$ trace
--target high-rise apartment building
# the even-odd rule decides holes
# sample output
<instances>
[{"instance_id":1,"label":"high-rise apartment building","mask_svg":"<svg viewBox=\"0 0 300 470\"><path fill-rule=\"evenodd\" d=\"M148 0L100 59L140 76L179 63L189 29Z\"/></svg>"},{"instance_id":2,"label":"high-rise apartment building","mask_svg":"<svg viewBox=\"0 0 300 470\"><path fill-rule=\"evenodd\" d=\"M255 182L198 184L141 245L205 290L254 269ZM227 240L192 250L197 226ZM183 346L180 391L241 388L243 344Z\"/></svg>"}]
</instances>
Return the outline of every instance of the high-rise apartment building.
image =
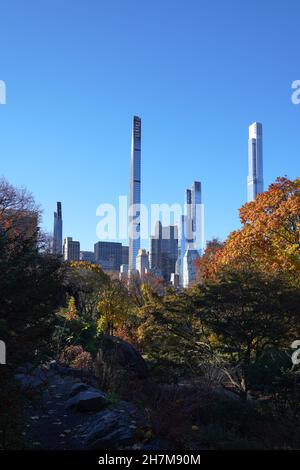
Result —
<instances>
[{"instance_id":1,"label":"high-rise apartment building","mask_svg":"<svg viewBox=\"0 0 300 470\"><path fill-rule=\"evenodd\" d=\"M248 202L253 201L259 193L263 192L264 188L263 187L263 144L262 127L262 123L255 122L249 126L248 154L248 175L247 182L248 198Z\"/></svg>"},{"instance_id":2,"label":"high-rise apartment building","mask_svg":"<svg viewBox=\"0 0 300 470\"><path fill-rule=\"evenodd\" d=\"M202 206L201 183L198 181L194 181L191 188L186 190L186 213L182 218L181 222L184 228L181 228L181 233L184 234L184 237L181 236L180 251L180 258L177 260L180 267L180 282L183 287L189 287L196 279L196 270L195 261L201 254L202 233L203 227Z\"/></svg>"},{"instance_id":3,"label":"high-rise apartment building","mask_svg":"<svg viewBox=\"0 0 300 470\"><path fill-rule=\"evenodd\" d=\"M149 256L146 250L140 248L136 259L136 271L140 274L141 278L145 273L147 273L149 269Z\"/></svg>"},{"instance_id":4,"label":"high-rise apartment building","mask_svg":"<svg viewBox=\"0 0 300 470\"><path fill-rule=\"evenodd\" d=\"M133 122L132 135L131 158L130 187L130 197L129 220L129 275L135 271L136 267L136 259L140 246L140 214L141 192L141 119L134 115Z\"/></svg>"}]
</instances>

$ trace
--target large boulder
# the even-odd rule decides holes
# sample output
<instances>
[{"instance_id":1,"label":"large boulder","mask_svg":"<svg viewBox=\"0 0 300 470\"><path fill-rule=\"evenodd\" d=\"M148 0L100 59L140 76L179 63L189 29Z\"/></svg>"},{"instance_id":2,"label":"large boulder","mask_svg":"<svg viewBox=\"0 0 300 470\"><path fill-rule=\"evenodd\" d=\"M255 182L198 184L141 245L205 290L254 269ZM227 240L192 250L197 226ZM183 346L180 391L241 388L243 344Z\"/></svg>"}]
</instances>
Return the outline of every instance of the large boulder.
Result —
<instances>
[{"instance_id":1,"label":"large boulder","mask_svg":"<svg viewBox=\"0 0 300 470\"><path fill-rule=\"evenodd\" d=\"M70 410L80 412L93 412L98 411L102 409L108 405L108 401L106 395L102 392L95 389L90 389L88 390L82 391L77 394L68 400L65 407Z\"/></svg>"},{"instance_id":2,"label":"large boulder","mask_svg":"<svg viewBox=\"0 0 300 470\"><path fill-rule=\"evenodd\" d=\"M69 395L70 398L74 397L74 396L83 391L89 390L91 387L85 383L79 382L80 383L75 383L71 388Z\"/></svg>"},{"instance_id":3,"label":"large boulder","mask_svg":"<svg viewBox=\"0 0 300 470\"><path fill-rule=\"evenodd\" d=\"M94 417L92 419L88 425L84 430L84 446L87 449L102 450L113 450L132 445L134 440L134 429L130 425L129 415L120 413L118 410L106 410L99 413Z\"/></svg>"},{"instance_id":4,"label":"large boulder","mask_svg":"<svg viewBox=\"0 0 300 470\"><path fill-rule=\"evenodd\" d=\"M149 372L146 364L140 353L131 345L125 341L118 338L105 335L103 335L100 341L96 364L97 368L110 374L112 372L121 371L125 372L127 376L140 379L147 379L149 376Z\"/></svg>"}]
</instances>

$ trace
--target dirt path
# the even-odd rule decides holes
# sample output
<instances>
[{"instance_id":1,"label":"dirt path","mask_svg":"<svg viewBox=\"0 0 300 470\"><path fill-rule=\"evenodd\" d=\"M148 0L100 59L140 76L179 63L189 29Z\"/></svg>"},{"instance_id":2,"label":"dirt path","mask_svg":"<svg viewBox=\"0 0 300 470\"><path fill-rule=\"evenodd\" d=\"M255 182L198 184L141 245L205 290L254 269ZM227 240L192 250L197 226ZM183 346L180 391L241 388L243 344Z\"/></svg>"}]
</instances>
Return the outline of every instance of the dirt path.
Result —
<instances>
[{"instance_id":1,"label":"dirt path","mask_svg":"<svg viewBox=\"0 0 300 470\"><path fill-rule=\"evenodd\" d=\"M76 381L69 377L62 377L52 372L48 372L46 378L45 388L43 392L35 396L31 402L26 408L26 424L23 433L27 448L56 449L60 450L69 449L83 449L83 441L80 435L80 431L89 418L89 414L84 415L68 412L65 408L65 404L69 397L70 390Z\"/></svg>"}]
</instances>

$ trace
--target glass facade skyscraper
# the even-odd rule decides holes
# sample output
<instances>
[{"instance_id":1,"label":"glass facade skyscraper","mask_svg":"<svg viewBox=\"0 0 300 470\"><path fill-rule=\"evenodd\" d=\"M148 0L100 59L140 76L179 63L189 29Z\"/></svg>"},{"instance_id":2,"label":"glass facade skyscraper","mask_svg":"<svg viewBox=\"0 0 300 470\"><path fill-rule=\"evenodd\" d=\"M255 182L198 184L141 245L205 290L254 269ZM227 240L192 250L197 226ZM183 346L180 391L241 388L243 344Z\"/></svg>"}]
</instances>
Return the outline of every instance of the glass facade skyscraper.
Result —
<instances>
[{"instance_id":1,"label":"glass facade skyscraper","mask_svg":"<svg viewBox=\"0 0 300 470\"><path fill-rule=\"evenodd\" d=\"M94 244L94 252L95 262L100 265L106 271L114 271L118 272L122 263L122 244L118 242L100 241Z\"/></svg>"},{"instance_id":2,"label":"glass facade skyscraper","mask_svg":"<svg viewBox=\"0 0 300 470\"><path fill-rule=\"evenodd\" d=\"M57 210L54 214L54 224L53 233L52 248L52 252L59 255L62 255L63 250L62 241L62 211L61 202L57 202Z\"/></svg>"},{"instance_id":3,"label":"glass facade skyscraper","mask_svg":"<svg viewBox=\"0 0 300 470\"><path fill-rule=\"evenodd\" d=\"M181 223L185 225L185 231L183 227L180 232L185 235L180 244L180 257L178 261L180 276L180 282L183 287L188 287L196 280L196 274L195 261L201 254L202 233L203 227L202 207L201 184L199 181L194 181L190 189L186 189L186 214L182 218Z\"/></svg>"},{"instance_id":4,"label":"glass facade skyscraper","mask_svg":"<svg viewBox=\"0 0 300 470\"><path fill-rule=\"evenodd\" d=\"M178 227L174 225L163 227L159 220L156 225L155 235L150 237L150 267L152 271L161 273L166 282L170 283L171 274L175 272L176 266L176 262L178 258Z\"/></svg>"},{"instance_id":5,"label":"glass facade skyscraper","mask_svg":"<svg viewBox=\"0 0 300 470\"><path fill-rule=\"evenodd\" d=\"M248 202L253 201L259 193L263 192L263 148L262 127L262 123L255 122L249 126L248 154L248 175L247 182L248 198Z\"/></svg>"},{"instance_id":6,"label":"glass facade skyscraper","mask_svg":"<svg viewBox=\"0 0 300 470\"><path fill-rule=\"evenodd\" d=\"M140 214L141 192L141 119L134 115L133 122L132 135L131 158L130 187L130 197L129 220L129 275L136 270L136 260L140 247Z\"/></svg>"}]
</instances>

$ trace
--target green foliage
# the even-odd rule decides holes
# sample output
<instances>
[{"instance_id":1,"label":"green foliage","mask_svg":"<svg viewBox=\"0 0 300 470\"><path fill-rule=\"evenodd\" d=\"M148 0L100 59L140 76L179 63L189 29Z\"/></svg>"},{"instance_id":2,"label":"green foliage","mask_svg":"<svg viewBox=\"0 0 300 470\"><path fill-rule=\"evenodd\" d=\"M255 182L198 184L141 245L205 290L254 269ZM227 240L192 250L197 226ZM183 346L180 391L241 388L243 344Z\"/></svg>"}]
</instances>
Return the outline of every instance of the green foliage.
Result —
<instances>
[{"instance_id":1,"label":"green foliage","mask_svg":"<svg viewBox=\"0 0 300 470\"><path fill-rule=\"evenodd\" d=\"M213 355L221 361L226 366L226 373L232 386L240 392L245 398L250 387L250 369L259 364L258 360L267 348L273 347L279 350L288 347L293 340L299 335L300 313L299 309L300 297L300 290L289 285L279 276L259 272L240 270L223 271L216 280L197 287L194 291L195 305L199 319L208 335L208 342Z\"/></svg>"}]
</instances>

